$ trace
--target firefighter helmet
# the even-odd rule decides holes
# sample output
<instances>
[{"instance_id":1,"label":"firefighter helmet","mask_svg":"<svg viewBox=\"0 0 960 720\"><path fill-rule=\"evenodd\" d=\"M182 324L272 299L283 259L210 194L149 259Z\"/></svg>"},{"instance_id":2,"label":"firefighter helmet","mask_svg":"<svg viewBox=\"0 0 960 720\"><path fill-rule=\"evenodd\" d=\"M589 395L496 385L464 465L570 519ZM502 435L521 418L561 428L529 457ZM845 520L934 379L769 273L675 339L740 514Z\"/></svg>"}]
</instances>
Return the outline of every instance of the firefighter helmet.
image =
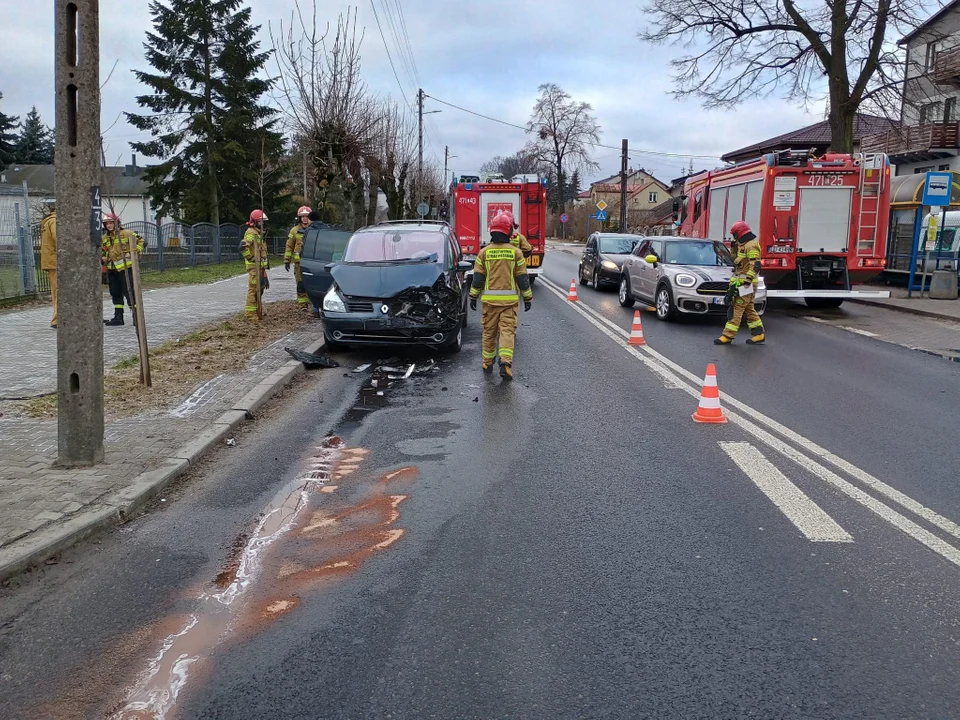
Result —
<instances>
[{"instance_id":1,"label":"firefighter helmet","mask_svg":"<svg viewBox=\"0 0 960 720\"><path fill-rule=\"evenodd\" d=\"M297 217L299 218L303 216L309 216L312 211L309 206L301 206L297 212Z\"/></svg>"},{"instance_id":2,"label":"firefighter helmet","mask_svg":"<svg viewBox=\"0 0 960 720\"><path fill-rule=\"evenodd\" d=\"M513 226L513 217L511 213L507 212L501 212L490 221L489 229L491 233L495 232L499 232L509 236L511 234Z\"/></svg>"},{"instance_id":3,"label":"firefighter helmet","mask_svg":"<svg viewBox=\"0 0 960 720\"><path fill-rule=\"evenodd\" d=\"M113 222L119 226L120 224L120 220L119 216L111 212L109 212L103 215L103 222Z\"/></svg>"},{"instance_id":4,"label":"firefighter helmet","mask_svg":"<svg viewBox=\"0 0 960 720\"><path fill-rule=\"evenodd\" d=\"M259 209L255 209L250 213L249 220L250 223L257 223L269 220L267 216L263 211Z\"/></svg>"},{"instance_id":5,"label":"firefighter helmet","mask_svg":"<svg viewBox=\"0 0 960 720\"><path fill-rule=\"evenodd\" d=\"M747 233L751 232L749 225L745 222L741 220L734 223L730 228L730 232L734 239L738 239Z\"/></svg>"}]
</instances>

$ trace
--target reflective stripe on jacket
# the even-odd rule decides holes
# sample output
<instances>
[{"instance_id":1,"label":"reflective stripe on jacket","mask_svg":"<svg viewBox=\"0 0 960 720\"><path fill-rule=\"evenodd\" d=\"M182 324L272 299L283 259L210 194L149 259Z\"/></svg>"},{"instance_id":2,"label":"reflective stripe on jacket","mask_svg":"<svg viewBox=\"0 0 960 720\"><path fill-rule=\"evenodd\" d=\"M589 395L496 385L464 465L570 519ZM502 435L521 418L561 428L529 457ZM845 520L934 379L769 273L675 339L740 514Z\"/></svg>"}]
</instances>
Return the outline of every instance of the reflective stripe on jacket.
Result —
<instances>
[{"instance_id":1,"label":"reflective stripe on jacket","mask_svg":"<svg viewBox=\"0 0 960 720\"><path fill-rule=\"evenodd\" d=\"M254 244L259 242L259 254L260 264L262 268L267 268L268 264L268 255L267 246L261 231L255 227L249 226L245 232L240 247L240 253L245 261L245 267L249 269L255 266Z\"/></svg>"},{"instance_id":2,"label":"reflective stripe on jacket","mask_svg":"<svg viewBox=\"0 0 960 720\"><path fill-rule=\"evenodd\" d=\"M298 224L290 230L286 244L284 259L284 263L295 262L300 262L306 228Z\"/></svg>"},{"instance_id":3,"label":"reflective stripe on jacket","mask_svg":"<svg viewBox=\"0 0 960 720\"><path fill-rule=\"evenodd\" d=\"M484 303L494 305L509 305L519 303L521 292L524 299L530 300L533 296L527 276L526 262L520 249L504 243L493 243L481 249L474 266L474 275L470 293L471 297L482 297Z\"/></svg>"},{"instance_id":4,"label":"reflective stripe on jacket","mask_svg":"<svg viewBox=\"0 0 960 720\"><path fill-rule=\"evenodd\" d=\"M510 242L514 247L518 247L523 252L531 252L533 248L525 236L522 233L518 232L510 237Z\"/></svg>"},{"instance_id":5,"label":"reflective stripe on jacket","mask_svg":"<svg viewBox=\"0 0 960 720\"><path fill-rule=\"evenodd\" d=\"M102 261L105 269L121 271L133 266L130 257L130 238L136 239L136 248L138 256L144 251L144 239L138 234L128 229L121 229L117 231L105 233L102 237Z\"/></svg>"}]
</instances>

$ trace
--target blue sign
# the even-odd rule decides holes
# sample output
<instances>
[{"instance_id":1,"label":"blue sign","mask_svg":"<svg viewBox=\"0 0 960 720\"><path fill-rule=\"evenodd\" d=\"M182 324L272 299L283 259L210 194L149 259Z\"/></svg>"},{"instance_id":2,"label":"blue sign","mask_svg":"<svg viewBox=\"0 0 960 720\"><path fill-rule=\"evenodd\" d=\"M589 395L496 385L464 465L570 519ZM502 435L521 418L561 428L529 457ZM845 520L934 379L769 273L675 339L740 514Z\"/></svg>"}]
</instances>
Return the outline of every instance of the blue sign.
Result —
<instances>
[{"instance_id":1,"label":"blue sign","mask_svg":"<svg viewBox=\"0 0 960 720\"><path fill-rule=\"evenodd\" d=\"M560 215L560 222L565 224L569 220L569 216L565 213Z\"/></svg>"},{"instance_id":2,"label":"blue sign","mask_svg":"<svg viewBox=\"0 0 960 720\"><path fill-rule=\"evenodd\" d=\"M473 189L473 184L471 183L465 183L464 188L467 191L472 191Z\"/></svg>"},{"instance_id":3,"label":"blue sign","mask_svg":"<svg viewBox=\"0 0 960 720\"><path fill-rule=\"evenodd\" d=\"M953 174L949 172L927 172L923 191L922 204L926 206L946 206L950 204L952 192Z\"/></svg>"},{"instance_id":4,"label":"blue sign","mask_svg":"<svg viewBox=\"0 0 960 720\"><path fill-rule=\"evenodd\" d=\"M599 210L594 217L598 220L602 222L607 220L608 216L607 211L603 210Z\"/></svg>"}]
</instances>

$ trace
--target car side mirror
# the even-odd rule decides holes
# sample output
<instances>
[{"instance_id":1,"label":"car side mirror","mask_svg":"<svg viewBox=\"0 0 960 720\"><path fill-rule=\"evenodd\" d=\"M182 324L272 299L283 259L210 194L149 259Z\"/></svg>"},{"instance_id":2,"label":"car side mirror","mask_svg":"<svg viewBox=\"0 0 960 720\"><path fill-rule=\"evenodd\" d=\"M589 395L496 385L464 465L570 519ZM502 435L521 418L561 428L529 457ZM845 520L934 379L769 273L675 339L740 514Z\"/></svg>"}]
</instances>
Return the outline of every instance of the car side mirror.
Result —
<instances>
[{"instance_id":1,"label":"car side mirror","mask_svg":"<svg viewBox=\"0 0 960 720\"><path fill-rule=\"evenodd\" d=\"M468 271L473 269L474 263L467 261L462 260L458 262L457 269L464 272Z\"/></svg>"},{"instance_id":2,"label":"car side mirror","mask_svg":"<svg viewBox=\"0 0 960 720\"><path fill-rule=\"evenodd\" d=\"M657 255L649 254L644 258L646 262L652 265L656 266L658 262Z\"/></svg>"}]
</instances>

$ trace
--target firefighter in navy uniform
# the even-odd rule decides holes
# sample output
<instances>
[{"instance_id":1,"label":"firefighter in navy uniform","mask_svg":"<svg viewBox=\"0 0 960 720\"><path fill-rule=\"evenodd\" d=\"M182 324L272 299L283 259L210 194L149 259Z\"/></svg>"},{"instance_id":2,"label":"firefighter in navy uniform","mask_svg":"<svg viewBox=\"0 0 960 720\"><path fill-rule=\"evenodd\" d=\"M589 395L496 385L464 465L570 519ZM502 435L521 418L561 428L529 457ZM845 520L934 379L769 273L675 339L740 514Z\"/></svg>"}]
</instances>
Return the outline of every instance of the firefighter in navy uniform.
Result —
<instances>
[{"instance_id":1,"label":"firefighter in navy uniform","mask_svg":"<svg viewBox=\"0 0 960 720\"><path fill-rule=\"evenodd\" d=\"M296 283L297 301L300 307L307 308L309 301L303 282L300 262L305 233L312 223L311 216L312 211L310 207L302 206L297 212L298 223L289 232L284 255L284 268L288 273L293 262Z\"/></svg>"},{"instance_id":2,"label":"firefighter in navy uniform","mask_svg":"<svg viewBox=\"0 0 960 720\"><path fill-rule=\"evenodd\" d=\"M475 262L473 279L470 291L470 308L476 311L478 298L482 299L482 368L484 372L492 372L493 364L499 350L501 378L513 380L512 368L520 298L522 293L525 312L531 309L533 296L526 270L526 263L521 250L509 244L514 222L510 213L500 213L490 223L491 243L481 250Z\"/></svg>"},{"instance_id":3,"label":"firefighter in navy uniform","mask_svg":"<svg viewBox=\"0 0 960 720\"><path fill-rule=\"evenodd\" d=\"M740 221L734 223L730 230L732 237L731 251L734 261L734 270L727 295L728 307L727 321L720 337L713 341L717 345L729 345L735 337L745 316L751 336L745 343L751 345L762 344L765 340L765 333L762 320L755 308L754 301L761 265L761 249L757 238L752 232L747 223ZM748 287L748 293L742 290Z\"/></svg>"},{"instance_id":4,"label":"firefighter in navy uniform","mask_svg":"<svg viewBox=\"0 0 960 720\"><path fill-rule=\"evenodd\" d=\"M104 321L105 326L124 326L124 300L130 306L136 326L135 300L133 293L132 266L130 243L131 238L135 239L135 245L138 256L144 251L144 240L139 234L122 228L120 219L115 213L107 213L104 217L103 224L106 231L102 237L101 249L102 253L102 265L106 273L107 283L114 307L114 318Z\"/></svg>"}]
</instances>

